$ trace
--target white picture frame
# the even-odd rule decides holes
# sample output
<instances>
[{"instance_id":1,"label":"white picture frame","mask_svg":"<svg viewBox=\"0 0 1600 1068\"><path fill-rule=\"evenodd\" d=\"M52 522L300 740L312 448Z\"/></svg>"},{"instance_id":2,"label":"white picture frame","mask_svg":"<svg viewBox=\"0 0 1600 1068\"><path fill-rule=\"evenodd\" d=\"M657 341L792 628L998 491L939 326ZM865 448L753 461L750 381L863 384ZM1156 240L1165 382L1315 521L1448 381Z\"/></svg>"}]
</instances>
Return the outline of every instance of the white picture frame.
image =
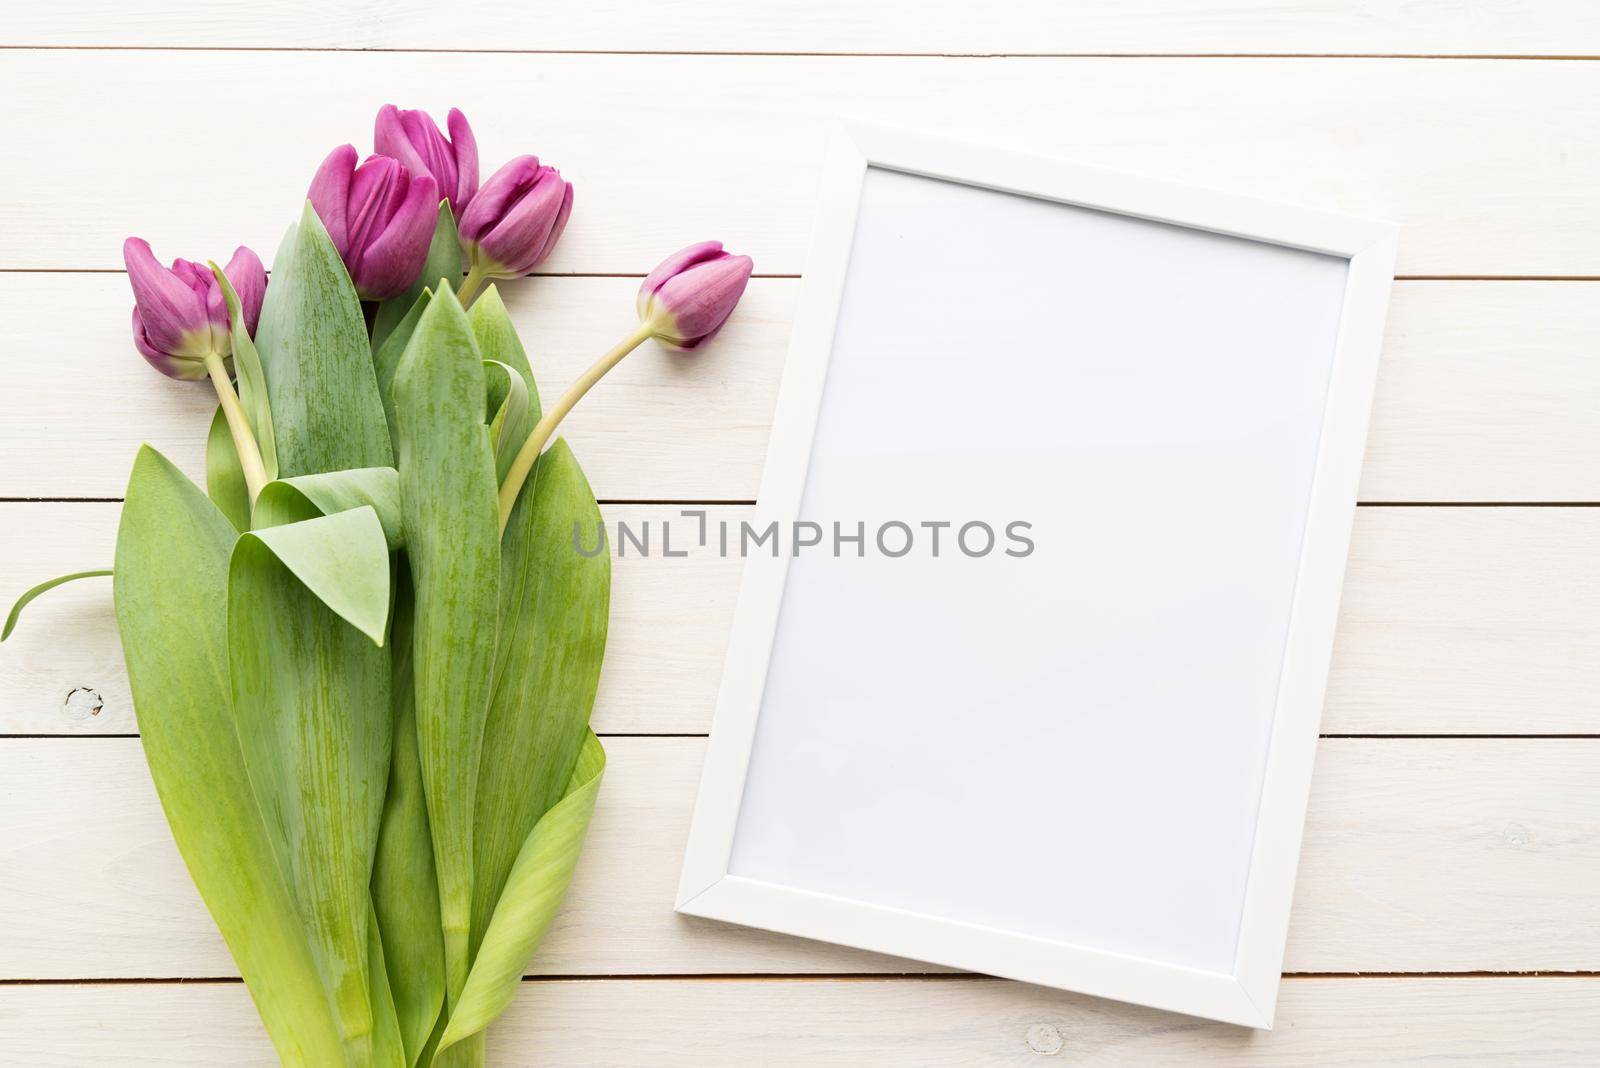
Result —
<instances>
[{"instance_id":1,"label":"white picture frame","mask_svg":"<svg viewBox=\"0 0 1600 1068\"><path fill-rule=\"evenodd\" d=\"M1141 955L1118 945L1092 945L883 901L873 901L739 874L730 867L793 554L748 554L677 898L677 912L1259 1028L1272 1026L1292 894L1396 249L1394 225L875 126L849 123L834 132L823 166L816 229L781 387L754 525L787 528L799 517L855 242L864 184L873 169L1054 204L1347 261L1313 457L1280 662L1271 683L1270 717L1253 826L1240 829L1247 858L1230 967L1200 967L1156 953ZM1039 821L1052 840L1070 841L1074 813L1021 813L1017 819ZM834 736L820 745L849 746L851 738ZM966 829L982 834L993 822Z\"/></svg>"}]
</instances>

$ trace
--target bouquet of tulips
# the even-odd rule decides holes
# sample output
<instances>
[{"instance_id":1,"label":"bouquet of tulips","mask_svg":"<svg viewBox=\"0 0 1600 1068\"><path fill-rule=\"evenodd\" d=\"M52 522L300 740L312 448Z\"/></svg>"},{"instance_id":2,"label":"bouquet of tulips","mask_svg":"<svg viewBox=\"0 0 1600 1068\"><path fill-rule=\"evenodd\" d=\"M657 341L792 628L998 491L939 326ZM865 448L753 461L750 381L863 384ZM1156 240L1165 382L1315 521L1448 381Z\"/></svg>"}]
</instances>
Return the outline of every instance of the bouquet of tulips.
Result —
<instances>
[{"instance_id":1,"label":"bouquet of tulips","mask_svg":"<svg viewBox=\"0 0 1600 1068\"><path fill-rule=\"evenodd\" d=\"M134 459L111 569L56 578L25 593L5 626L37 594L70 578L113 573L115 608L146 758L175 840L286 1065L481 1065L484 1030L509 1003L569 883L593 808L606 755L588 725L608 629L609 555L577 552L574 529L599 524L597 503L573 451L551 434L599 377L647 339L694 350L719 330L744 291L753 264L711 242L683 249L647 276L638 294L639 325L545 409L527 356L493 282L525 276L552 252L572 211L573 187L532 155L515 158L479 186L476 141L463 115L451 110L447 137L425 113L385 107L376 118L375 154L362 162L347 144L326 157L268 275L254 252L240 247L225 267L178 260L165 269L141 239L125 243L136 347L156 369L178 380L210 379L219 401L206 446L206 493L148 445Z\"/></svg>"}]
</instances>

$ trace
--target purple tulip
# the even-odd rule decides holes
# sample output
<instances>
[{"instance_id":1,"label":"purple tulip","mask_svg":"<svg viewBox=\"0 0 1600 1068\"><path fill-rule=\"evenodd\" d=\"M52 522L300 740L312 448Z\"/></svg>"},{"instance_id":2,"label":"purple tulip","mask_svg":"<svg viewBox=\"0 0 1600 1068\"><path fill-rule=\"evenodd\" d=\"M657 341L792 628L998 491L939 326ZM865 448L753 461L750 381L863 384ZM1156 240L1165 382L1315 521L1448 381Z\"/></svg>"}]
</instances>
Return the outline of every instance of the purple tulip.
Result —
<instances>
[{"instance_id":1,"label":"purple tulip","mask_svg":"<svg viewBox=\"0 0 1600 1068\"><path fill-rule=\"evenodd\" d=\"M404 293L422 272L435 226L440 199L436 182L429 174L411 175L399 160L375 154L357 166L357 152L351 145L334 148L317 172L307 194L345 264L361 298L372 300L385 299Z\"/></svg>"},{"instance_id":2,"label":"purple tulip","mask_svg":"<svg viewBox=\"0 0 1600 1068\"><path fill-rule=\"evenodd\" d=\"M486 278L511 278L527 274L551 253L570 215L574 191L555 168L541 165L535 156L523 156L510 161L485 182L460 218L460 235L472 275L479 281Z\"/></svg>"},{"instance_id":3,"label":"purple tulip","mask_svg":"<svg viewBox=\"0 0 1600 1068\"><path fill-rule=\"evenodd\" d=\"M714 336L722 327L741 298L754 267L750 257L726 252L720 242L703 242L686 247L666 259L646 277L637 295L637 306L641 322L651 327L655 339L671 347L690 351Z\"/></svg>"},{"instance_id":4,"label":"purple tulip","mask_svg":"<svg viewBox=\"0 0 1600 1068\"><path fill-rule=\"evenodd\" d=\"M228 359L233 352L230 319L222 291L208 265L176 258L170 268L161 267L146 241L132 236L124 242L123 256L136 301L131 318L135 345L149 363L164 374L183 381L207 378L206 357L213 354ZM223 271L239 299L246 329L253 336L259 318L267 282L265 267L253 251L241 245Z\"/></svg>"},{"instance_id":5,"label":"purple tulip","mask_svg":"<svg viewBox=\"0 0 1600 1068\"><path fill-rule=\"evenodd\" d=\"M453 212L458 219L478 189L479 163L475 137L464 115L457 108L450 109L447 122L450 138L446 138L429 115L422 110L403 110L389 103L381 109L376 118L374 144L376 153L399 160L411 175L431 175L444 198L449 200Z\"/></svg>"}]
</instances>

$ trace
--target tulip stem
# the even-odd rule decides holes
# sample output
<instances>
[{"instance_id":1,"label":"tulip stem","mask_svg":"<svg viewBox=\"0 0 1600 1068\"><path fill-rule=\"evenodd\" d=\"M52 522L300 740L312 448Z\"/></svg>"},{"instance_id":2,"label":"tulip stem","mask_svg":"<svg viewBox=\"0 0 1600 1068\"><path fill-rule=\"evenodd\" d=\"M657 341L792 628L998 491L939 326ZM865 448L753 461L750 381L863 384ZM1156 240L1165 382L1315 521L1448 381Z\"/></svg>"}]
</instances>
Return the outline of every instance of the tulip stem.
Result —
<instances>
[{"instance_id":1,"label":"tulip stem","mask_svg":"<svg viewBox=\"0 0 1600 1068\"><path fill-rule=\"evenodd\" d=\"M508 471L499 491L500 529L502 536L520 492L541 451L562 419L601 378L637 347L653 335L653 326L647 322L615 346L572 383L551 409L545 412L521 447Z\"/></svg>"},{"instance_id":2,"label":"tulip stem","mask_svg":"<svg viewBox=\"0 0 1600 1068\"><path fill-rule=\"evenodd\" d=\"M480 268L479 264L473 264L469 270L458 291L457 296L463 307L468 307L488 279L488 273Z\"/></svg>"},{"instance_id":3,"label":"tulip stem","mask_svg":"<svg viewBox=\"0 0 1600 1068\"><path fill-rule=\"evenodd\" d=\"M266 482L265 468L259 447L235 392L221 356L209 352L205 357L205 365L215 389L237 452L246 482L250 502L252 507Z\"/></svg>"}]
</instances>

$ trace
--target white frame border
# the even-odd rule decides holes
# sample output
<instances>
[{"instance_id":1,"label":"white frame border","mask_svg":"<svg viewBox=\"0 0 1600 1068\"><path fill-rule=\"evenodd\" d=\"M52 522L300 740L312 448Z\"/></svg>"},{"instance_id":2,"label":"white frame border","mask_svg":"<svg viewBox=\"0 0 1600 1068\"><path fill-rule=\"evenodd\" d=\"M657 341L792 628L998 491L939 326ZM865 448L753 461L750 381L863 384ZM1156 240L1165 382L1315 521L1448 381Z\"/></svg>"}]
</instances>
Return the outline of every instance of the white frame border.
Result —
<instances>
[{"instance_id":1,"label":"white frame border","mask_svg":"<svg viewBox=\"0 0 1600 1068\"><path fill-rule=\"evenodd\" d=\"M757 530L774 520L786 527L797 518L828 369L865 172L874 166L1347 258L1349 268L1273 720L1233 974L1207 972L729 875L728 867L788 568L788 555L747 557L678 893L678 912L1270 1030L1281 974L1284 944L1398 238L1395 225L850 121L833 132L822 170L816 226L778 401L757 510Z\"/></svg>"}]
</instances>

